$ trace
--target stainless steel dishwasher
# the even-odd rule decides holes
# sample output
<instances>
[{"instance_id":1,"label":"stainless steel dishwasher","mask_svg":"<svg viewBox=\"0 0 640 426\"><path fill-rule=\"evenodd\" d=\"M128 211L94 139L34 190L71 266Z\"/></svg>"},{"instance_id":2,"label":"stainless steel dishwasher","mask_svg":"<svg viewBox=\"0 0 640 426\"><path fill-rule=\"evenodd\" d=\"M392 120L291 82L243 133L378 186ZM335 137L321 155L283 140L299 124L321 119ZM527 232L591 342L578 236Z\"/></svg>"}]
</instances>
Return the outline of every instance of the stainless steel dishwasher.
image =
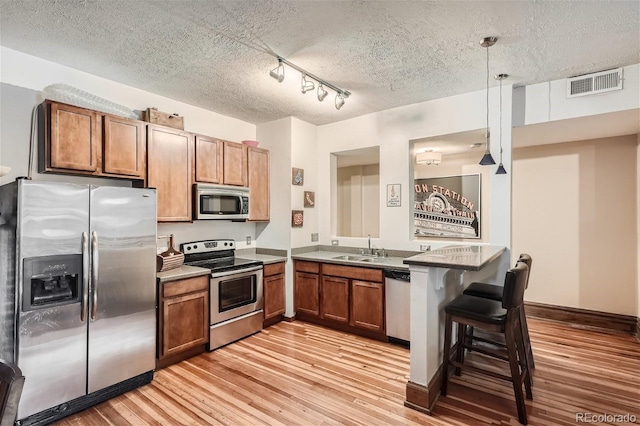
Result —
<instances>
[{"instance_id":1,"label":"stainless steel dishwasher","mask_svg":"<svg viewBox=\"0 0 640 426\"><path fill-rule=\"evenodd\" d=\"M387 334L389 341L409 346L410 336L410 272L406 270L385 270L386 327Z\"/></svg>"}]
</instances>

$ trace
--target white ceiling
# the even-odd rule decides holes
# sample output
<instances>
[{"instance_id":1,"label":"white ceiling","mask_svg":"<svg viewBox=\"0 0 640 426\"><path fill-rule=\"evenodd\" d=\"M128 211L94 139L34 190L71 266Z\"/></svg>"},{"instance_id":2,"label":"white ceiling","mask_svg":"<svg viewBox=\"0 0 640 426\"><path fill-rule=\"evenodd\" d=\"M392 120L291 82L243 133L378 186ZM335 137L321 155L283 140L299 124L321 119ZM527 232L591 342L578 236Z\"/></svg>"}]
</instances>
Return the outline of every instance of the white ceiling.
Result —
<instances>
[{"instance_id":1,"label":"white ceiling","mask_svg":"<svg viewBox=\"0 0 640 426\"><path fill-rule=\"evenodd\" d=\"M497 36L500 40L489 50L491 74L509 73L507 84L524 85L639 63L640 47L640 1L606 1L271 1L208 1L72 0L14 1L0 0L0 43L7 47L255 124L292 116L317 125L338 121L376 111L477 90L486 87L486 50L478 45L483 36ZM335 110L333 92L320 104L314 92L301 95L299 74L287 68L285 81L281 85L267 75L277 64L273 53L352 93L342 110Z\"/></svg>"}]
</instances>

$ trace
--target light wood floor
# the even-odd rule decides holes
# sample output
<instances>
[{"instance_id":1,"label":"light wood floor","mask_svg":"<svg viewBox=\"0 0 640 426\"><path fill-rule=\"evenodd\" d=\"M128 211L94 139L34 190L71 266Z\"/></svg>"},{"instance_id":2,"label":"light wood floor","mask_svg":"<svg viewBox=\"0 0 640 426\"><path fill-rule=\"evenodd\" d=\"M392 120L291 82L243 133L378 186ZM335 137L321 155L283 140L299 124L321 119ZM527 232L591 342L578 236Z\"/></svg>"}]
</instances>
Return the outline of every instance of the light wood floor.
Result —
<instances>
[{"instance_id":1,"label":"light wood floor","mask_svg":"<svg viewBox=\"0 0 640 426\"><path fill-rule=\"evenodd\" d=\"M286 323L282 322L241 341L158 371L152 383L60 421L58 425L171 425L175 424L282 425L518 425L511 384L465 371L460 378L453 376L448 396L438 399L433 417L404 407L405 387L409 373L409 353L407 349L300 322ZM533 401L526 401L530 425L576 425L576 413L634 414L640 420L640 343L635 337L586 331L547 321L530 320L529 325L536 363ZM484 364L494 363L479 355L472 354L468 357Z\"/></svg>"}]
</instances>

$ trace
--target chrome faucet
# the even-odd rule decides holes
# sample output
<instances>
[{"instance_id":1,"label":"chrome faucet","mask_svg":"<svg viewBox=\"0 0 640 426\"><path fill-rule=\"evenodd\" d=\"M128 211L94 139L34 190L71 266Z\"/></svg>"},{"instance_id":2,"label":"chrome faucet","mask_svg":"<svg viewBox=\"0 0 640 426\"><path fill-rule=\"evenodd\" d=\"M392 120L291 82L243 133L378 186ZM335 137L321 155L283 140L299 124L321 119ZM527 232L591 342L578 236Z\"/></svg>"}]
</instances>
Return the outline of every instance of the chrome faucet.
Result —
<instances>
[{"instance_id":1,"label":"chrome faucet","mask_svg":"<svg viewBox=\"0 0 640 426\"><path fill-rule=\"evenodd\" d=\"M368 254L371 255L372 253L371 247L371 243L370 234L368 236Z\"/></svg>"}]
</instances>

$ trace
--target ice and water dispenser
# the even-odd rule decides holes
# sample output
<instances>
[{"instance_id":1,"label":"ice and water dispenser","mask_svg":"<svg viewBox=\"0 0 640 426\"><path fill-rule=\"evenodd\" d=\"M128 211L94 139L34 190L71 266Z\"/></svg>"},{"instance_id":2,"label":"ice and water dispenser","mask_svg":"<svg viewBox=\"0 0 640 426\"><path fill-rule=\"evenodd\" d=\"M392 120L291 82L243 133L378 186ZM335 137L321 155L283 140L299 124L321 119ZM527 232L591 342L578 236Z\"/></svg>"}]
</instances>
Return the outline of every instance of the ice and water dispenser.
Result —
<instances>
[{"instance_id":1,"label":"ice and water dispenser","mask_svg":"<svg viewBox=\"0 0 640 426\"><path fill-rule=\"evenodd\" d=\"M23 261L23 311L27 311L75 303L80 301L82 294L82 255L57 255L26 258Z\"/></svg>"}]
</instances>

